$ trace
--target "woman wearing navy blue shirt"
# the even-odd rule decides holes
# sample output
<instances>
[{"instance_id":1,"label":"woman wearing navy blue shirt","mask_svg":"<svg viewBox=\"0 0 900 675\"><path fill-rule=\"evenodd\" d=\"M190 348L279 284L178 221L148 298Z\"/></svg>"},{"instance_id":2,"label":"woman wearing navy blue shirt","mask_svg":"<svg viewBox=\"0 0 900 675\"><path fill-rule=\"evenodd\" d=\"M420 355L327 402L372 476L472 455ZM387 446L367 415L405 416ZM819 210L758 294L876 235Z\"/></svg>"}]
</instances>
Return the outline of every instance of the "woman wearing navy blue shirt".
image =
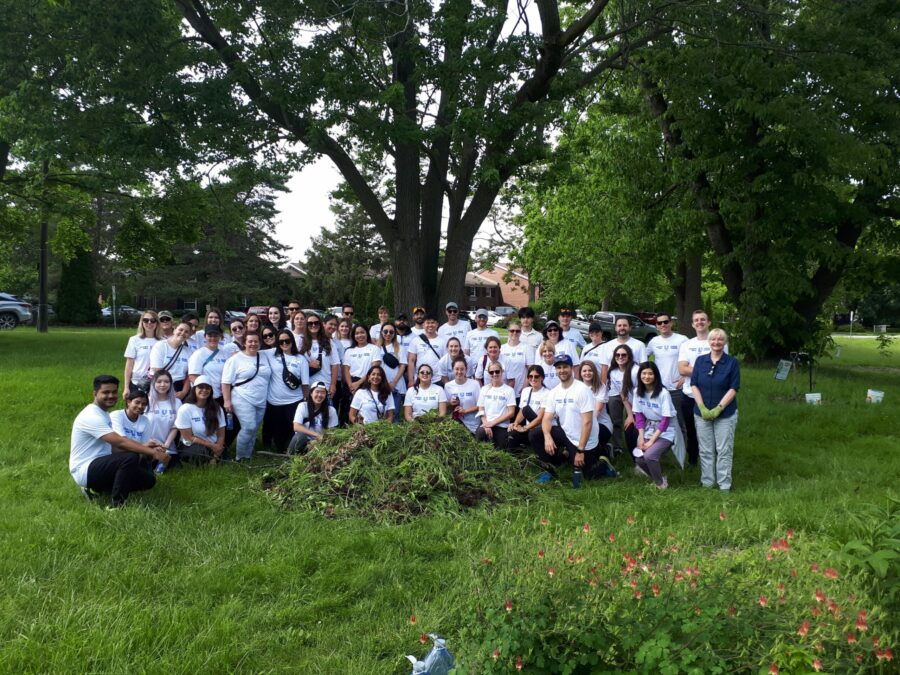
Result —
<instances>
[{"instance_id":1,"label":"woman wearing navy blue shirt","mask_svg":"<svg viewBox=\"0 0 900 675\"><path fill-rule=\"evenodd\" d=\"M710 352L698 357L694 365L691 383L695 402L694 417L698 437L701 474L701 484L705 487L712 487L717 484L720 490L726 491L731 490L734 435L738 417L736 396L740 386L740 372L737 360L724 351L727 341L727 335L723 329L715 329L709 332L708 341Z\"/></svg>"}]
</instances>

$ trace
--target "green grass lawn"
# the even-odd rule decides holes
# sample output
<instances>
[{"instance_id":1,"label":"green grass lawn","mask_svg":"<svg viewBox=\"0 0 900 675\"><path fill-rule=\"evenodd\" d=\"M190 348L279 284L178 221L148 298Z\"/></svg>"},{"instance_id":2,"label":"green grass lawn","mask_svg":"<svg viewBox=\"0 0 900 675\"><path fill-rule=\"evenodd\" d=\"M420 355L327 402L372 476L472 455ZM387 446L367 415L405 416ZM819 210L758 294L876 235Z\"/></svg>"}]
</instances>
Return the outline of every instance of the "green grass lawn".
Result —
<instances>
[{"instance_id":1,"label":"green grass lawn","mask_svg":"<svg viewBox=\"0 0 900 675\"><path fill-rule=\"evenodd\" d=\"M856 535L850 514L897 497L900 400L900 346L889 359L878 354L873 340L840 340L841 358L825 360L814 376L825 405L812 408L792 398L807 391L805 373L790 382L774 382L772 368L744 368L731 495L698 489L698 472L667 467L672 489L661 493L625 470L615 482L593 483L577 493L560 481L547 487L533 500L459 518L426 518L404 525L375 525L365 519L331 521L306 511L282 512L258 486L268 460L258 458L255 465L187 470L164 476L152 492L134 496L125 511L107 512L83 500L67 469L71 421L90 400L91 377L103 371L121 375L127 331L57 329L45 336L23 329L0 334L0 498L5 509L0 538L0 672L262 672L346 673L409 672L403 653L421 653L420 632L440 632L460 654L473 650L471 605L484 578L475 572L485 557L513 572L539 546L542 518L563 532L587 522L600 534L619 529L631 514L648 533L668 533L697 545L738 550L766 545L790 527L828 564L829 550ZM885 390L884 404L866 405L866 388ZM896 618L880 626L898 645ZM873 617L880 598L870 595Z\"/></svg>"}]
</instances>

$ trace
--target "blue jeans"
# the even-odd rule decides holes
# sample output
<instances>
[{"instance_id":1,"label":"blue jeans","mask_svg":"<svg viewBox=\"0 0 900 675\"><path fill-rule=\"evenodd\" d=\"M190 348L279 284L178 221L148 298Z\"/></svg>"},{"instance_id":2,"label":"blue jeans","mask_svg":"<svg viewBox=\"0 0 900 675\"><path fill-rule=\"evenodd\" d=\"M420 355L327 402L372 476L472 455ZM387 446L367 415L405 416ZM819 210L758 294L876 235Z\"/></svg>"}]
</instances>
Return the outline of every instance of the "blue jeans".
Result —
<instances>
[{"instance_id":1,"label":"blue jeans","mask_svg":"<svg viewBox=\"0 0 900 675\"><path fill-rule=\"evenodd\" d=\"M256 439L257 431L263 420L266 407L265 401L257 405L238 396L232 395L232 405L234 412L240 423L240 430L236 439L236 459L246 459L252 456Z\"/></svg>"}]
</instances>

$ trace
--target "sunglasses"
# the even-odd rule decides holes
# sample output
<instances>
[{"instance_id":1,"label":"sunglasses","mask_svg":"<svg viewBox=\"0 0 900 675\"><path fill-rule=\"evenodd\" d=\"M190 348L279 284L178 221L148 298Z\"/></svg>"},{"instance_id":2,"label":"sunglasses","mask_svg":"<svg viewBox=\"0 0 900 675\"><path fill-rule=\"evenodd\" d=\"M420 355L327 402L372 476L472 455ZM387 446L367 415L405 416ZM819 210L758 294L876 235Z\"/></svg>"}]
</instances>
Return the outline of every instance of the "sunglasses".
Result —
<instances>
[{"instance_id":1,"label":"sunglasses","mask_svg":"<svg viewBox=\"0 0 900 675\"><path fill-rule=\"evenodd\" d=\"M346 312L345 310L344 315L347 316L352 316L354 315L354 311L352 311Z\"/></svg>"},{"instance_id":2,"label":"sunglasses","mask_svg":"<svg viewBox=\"0 0 900 675\"><path fill-rule=\"evenodd\" d=\"M499 375L503 372L499 370L490 370L487 372L491 375Z\"/></svg>"},{"instance_id":3,"label":"sunglasses","mask_svg":"<svg viewBox=\"0 0 900 675\"><path fill-rule=\"evenodd\" d=\"M519 329L508 329L508 333L512 334L516 333L515 334L521 333L521 330Z\"/></svg>"},{"instance_id":4,"label":"sunglasses","mask_svg":"<svg viewBox=\"0 0 900 675\"><path fill-rule=\"evenodd\" d=\"M548 333L553 332L559 332L560 329L556 327L552 327L546 329Z\"/></svg>"},{"instance_id":5,"label":"sunglasses","mask_svg":"<svg viewBox=\"0 0 900 675\"><path fill-rule=\"evenodd\" d=\"M237 332L241 332L245 329L241 326L236 326L230 329L232 333Z\"/></svg>"},{"instance_id":6,"label":"sunglasses","mask_svg":"<svg viewBox=\"0 0 900 675\"><path fill-rule=\"evenodd\" d=\"M382 333L384 335L394 335L396 331L392 330L383 330Z\"/></svg>"},{"instance_id":7,"label":"sunglasses","mask_svg":"<svg viewBox=\"0 0 900 675\"><path fill-rule=\"evenodd\" d=\"M627 358L628 356L628 354L623 352L620 352L615 354L615 358Z\"/></svg>"},{"instance_id":8,"label":"sunglasses","mask_svg":"<svg viewBox=\"0 0 900 675\"><path fill-rule=\"evenodd\" d=\"M455 309L448 309L445 311L449 314L458 314L459 310Z\"/></svg>"},{"instance_id":9,"label":"sunglasses","mask_svg":"<svg viewBox=\"0 0 900 675\"><path fill-rule=\"evenodd\" d=\"M318 321L307 321L307 326L312 327L316 326L320 326L322 324Z\"/></svg>"},{"instance_id":10,"label":"sunglasses","mask_svg":"<svg viewBox=\"0 0 900 675\"><path fill-rule=\"evenodd\" d=\"M274 339L275 337L275 335L270 333L263 333L262 337L264 338L262 339Z\"/></svg>"},{"instance_id":11,"label":"sunglasses","mask_svg":"<svg viewBox=\"0 0 900 675\"><path fill-rule=\"evenodd\" d=\"M172 318L166 317L160 317L159 320L159 322L167 322L167 323L172 321Z\"/></svg>"},{"instance_id":12,"label":"sunglasses","mask_svg":"<svg viewBox=\"0 0 900 675\"><path fill-rule=\"evenodd\" d=\"M543 378L540 375L535 373L536 374L531 374L527 376L528 381L529 380L538 380Z\"/></svg>"},{"instance_id":13,"label":"sunglasses","mask_svg":"<svg viewBox=\"0 0 900 675\"><path fill-rule=\"evenodd\" d=\"M281 339L278 341L279 345L289 345L293 342L289 339Z\"/></svg>"},{"instance_id":14,"label":"sunglasses","mask_svg":"<svg viewBox=\"0 0 900 675\"><path fill-rule=\"evenodd\" d=\"M288 307L288 310L291 311L297 311L301 308L299 307Z\"/></svg>"},{"instance_id":15,"label":"sunglasses","mask_svg":"<svg viewBox=\"0 0 900 675\"><path fill-rule=\"evenodd\" d=\"M422 370L418 371L418 373L420 377L422 376L426 376L426 375L430 377L433 373L429 370Z\"/></svg>"},{"instance_id":16,"label":"sunglasses","mask_svg":"<svg viewBox=\"0 0 900 675\"><path fill-rule=\"evenodd\" d=\"M671 320L657 320L657 325L667 325L671 323Z\"/></svg>"},{"instance_id":17,"label":"sunglasses","mask_svg":"<svg viewBox=\"0 0 900 675\"><path fill-rule=\"evenodd\" d=\"M156 318L148 317L144 317L146 318L142 318L142 323L148 324L157 323L157 319Z\"/></svg>"}]
</instances>

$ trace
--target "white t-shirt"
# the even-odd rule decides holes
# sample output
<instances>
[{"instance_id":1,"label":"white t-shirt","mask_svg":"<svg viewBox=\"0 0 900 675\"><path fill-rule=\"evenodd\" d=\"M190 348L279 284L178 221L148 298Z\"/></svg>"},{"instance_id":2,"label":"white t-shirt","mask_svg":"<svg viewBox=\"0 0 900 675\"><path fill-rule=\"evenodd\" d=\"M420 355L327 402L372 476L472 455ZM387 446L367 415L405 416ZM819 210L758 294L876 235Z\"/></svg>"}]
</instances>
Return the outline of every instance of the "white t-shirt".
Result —
<instances>
[{"instance_id":1,"label":"white t-shirt","mask_svg":"<svg viewBox=\"0 0 900 675\"><path fill-rule=\"evenodd\" d=\"M224 342L220 341L219 350L224 353L227 358L229 358L235 354L241 351L241 347L239 343L233 339L228 342Z\"/></svg>"},{"instance_id":2,"label":"white t-shirt","mask_svg":"<svg viewBox=\"0 0 900 675\"><path fill-rule=\"evenodd\" d=\"M137 381L144 375L148 373L150 366L150 354L152 347L159 341L154 337L142 337L135 335L129 338L124 354L125 358L132 358L134 361L132 372L132 380Z\"/></svg>"},{"instance_id":3,"label":"white t-shirt","mask_svg":"<svg viewBox=\"0 0 900 675\"><path fill-rule=\"evenodd\" d=\"M579 364L580 360L575 343L566 339L561 339L555 346L555 352L557 355L562 354L566 354L570 356L572 360L573 368Z\"/></svg>"},{"instance_id":4,"label":"white t-shirt","mask_svg":"<svg viewBox=\"0 0 900 675\"><path fill-rule=\"evenodd\" d=\"M445 323L440 326L438 330L438 335L442 337L445 344L450 338L454 337L458 338L464 351L467 347L467 336L471 329L470 324L466 321L459 321L454 325Z\"/></svg>"},{"instance_id":5,"label":"white t-shirt","mask_svg":"<svg viewBox=\"0 0 900 675\"><path fill-rule=\"evenodd\" d=\"M331 370L332 364L337 364L340 377L341 352L335 351L335 341L331 342L332 351L330 355L323 352L318 341L311 341L309 352L305 356L307 359L308 363L316 360L320 361L320 370L315 373L309 372L309 384L311 385L316 382L321 382L325 384L328 389L331 385Z\"/></svg>"},{"instance_id":6,"label":"white t-shirt","mask_svg":"<svg viewBox=\"0 0 900 675\"><path fill-rule=\"evenodd\" d=\"M551 390L560 384L560 381L556 373L556 369L553 363L548 364L542 359L536 363L541 366L544 372L543 388Z\"/></svg>"},{"instance_id":7,"label":"white t-shirt","mask_svg":"<svg viewBox=\"0 0 900 675\"><path fill-rule=\"evenodd\" d=\"M188 375L206 375L212 380L213 396L217 397L221 396L221 379L225 364L233 352L224 348L219 348L215 354L205 346L191 354L188 363Z\"/></svg>"},{"instance_id":8,"label":"white t-shirt","mask_svg":"<svg viewBox=\"0 0 900 675\"><path fill-rule=\"evenodd\" d=\"M527 386L521 391L520 402L520 409L529 406L536 414L540 414L540 409L552 390L543 385L539 391L534 391L531 386Z\"/></svg>"},{"instance_id":9,"label":"white t-shirt","mask_svg":"<svg viewBox=\"0 0 900 675\"><path fill-rule=\"evenodd\" d=\"M687 337L677 333L672 333L667 339L659 335L653 337L647 346L647 353L653 355L654 362L659 370L662 384L667 390L673 390L675 382L681 377L678 368L679 353L681 345L688 341Z\"/></svg>"},{"instance_id":10,"label":"white t-shirt","mask_svg":"<svg viewBox=\"0 0 900 675\"><path fill-rule=\"evenodd\" d=\"M595 413L595 400L592 392L586 385L577 380L571 380L570 387L564 388L561 383L553 389L545 400L543 406L546 414L557 418L560 426L571 443L578 447L581 438L582 420L582 414L586 412L591 413L592 424L590 433L584 449L593 449L597 447L599 430L597 419Z\"/></svg>"},{"instance_id":11,"label":"white t-shirt","mask_svg":"<svg viewBox=\"0 0 900 675\"><path fill-rule=\"evenodd\" d=\"M485 352L485 343L489 337L494 337L499 339L499 334L493 329L487 327L483 330L475 329L468 332L466 338L466 344L469 351L469 355L473 357L477 362Z\"/></svg>"},{"instance_id":12,"label":"white t-shirt","mask_svg":"<svg viewBox=\"0 0 900 675\"><path fill-rule=\"evenodd\" d=\"M433 379L439 379L441 372L439 364L446 351L445 339L439 335L434 338L428 338L427 344L421 335L414 338L408 349L408 355L416 354L415 370L425 363L432 367L433 375Z\"/></svg>"},{"instance_id":13,"label":"white t-shirt","mask_svg":"<svg viewBox=\"0 0 900 675\"><path fill-rule=\"evenodd\" d=\"M225 426L225 418L224 411L220 408L218 414L218 428L211 434L207 433L205 421L205 413L204 409L194 404L189 403L181 406L176 416L175 426L180 430L191 429L192 435L212 443L217 441L217 431Z\"/></svg>"},{"instance_id":14,"label":"white t-shirt","mask_svg":"<svg viewBox=\"0 0 900 675\"><path fill-rule=\"evenodd\" d=\"M393 382L398 370L402 367L407 365L408 357L406 349L398 344L398 349L396 352L393 345L386 345L383 347L376 347L381 365L387 377L389 386ZM395 387L391 388L398 394L404 394L406 390L406 378L405 374L399 378ZM387 353L395 356L399 362L396 367L389 367L385 361L385 349Z\"/></svg>"},{"instance_id":15,"label":"white t-shirt","mask_svg":"<svg viewBox=\"0 0 900 675\"><path fill-rule=\"evenodd\" d=\"M69 471L76 483L81 487L87 487L87 477L89 464L96 458L112 454L112 446L102 440L102 437L114 431L109 414L92 402L82 410L75 419L73 425L70 446Z\"/></svg>"},{"instance_id":16,"label":"white t-shirt","mask_svg":"<svg viewBox=\"0 0 900 675\"><path fill-rule=\"evenodd\" d=\"M468 357L461 353L454 359L448 352L441 357L438 365L440 370L440 377L447 377L448 381L454 379L452 364L454 360L458 360L461 356L466 362L466 376L470 378L474 376L475 368L475 363ZM437 378L437 373L433 376Z\"/></svg>"},{"instance_id":17,"label":"white t-shirt","mask_svg":"<svg viewBox=\"0 0 900 675\"><path fill-rule=\"evenodd\" d=\"M276 405L287 405L303 400L304 394L302 385L309 385L309 368L307 359L302 355L295 355L285 354L283 364L281 355L277 353L268 354L270 370L270 378L268 387L267 402ZM285 364L290 373L300 380L301 386L296 389L291 389L284 383L283 372Z\"/></svg>"},{"instance_id":18,"label":"white t-shirt","mask_svg":"<svg viewBox=\"0 0 900 675\"><path fill-rule=\"evenodd\" d=\"M382 403L379 398L377 392L372 392L371 388L361 388L354 393L350 408L358 411L358 416L361 417L363 424L368 424L376 421L386 419L388 411L393 411L395 416L397 413L394 406L393 396L388 396L386 402Z\"/></svg>"},{"instance_id":19,"label":"white t-shirt","mask_svg":"<svg viewBox=\"0 0 900 675\"><path fill-rule=\"evenodd\" d=\"M149 427L149 423L144 414L140 415L136 421L132 422L128 417L125 410L117 410L110 413L110 419L114 431L120 435L138 443L146 443L149 439L148 433Z\"/></svg>"},{"instance_id":20,"label":"white t-shirt","mask_svg":"<svg viewBox=\"0 0 900 675\"><path fill-rule=\"evenodd\" d=\"M592 362L596 366L598 374L602 373L602 365L608 365L608 361L604 363L603 360L603 343L595 346L592 342L590 345L586 345L584 349L582 349L580 357L580 364L588 361Z\"/></svg>"},{"instance_id":21,"label":"white t-shirt","mask_svg":"<svg viewBox=\"0 0 900 675\"><path fill-rule=\"evenodd\" d=\"M694 363L698 357L711 351L708 343L708 339L700 339L696 337L687 340L681 344L678 355L678 362L685 361L693 368ZM683 391L685 395L693 399L693 393L691 387L691 376L686 376L684 380ZM728 346L726 345L724 351L728 354Z\"/></svg>"},{"instance_id":22,"label":"white t-shirt","mask_svg":"<svg viewBox=\"0 0 900 675\"><path fill-rule=\"evenodd\" d=\"M316 433L321 434L323 430L322 415L320 414L311 420L305 420L309 414L308 401L299 403L292 422L300 424ZM338 416L333 406L328 406L328 429L338 426Z\"/></svg>"},{"instance_id":23,"label":"white t-shirt","mask_svg":"<svg viewBox=\"0 0 900 675\"><path fill-rule=\"evenodd\" d=\"M175 399L174 404L170 404L166 398L165 400L159 400L153 410L149 410L144 414L149 424L148 433L149 440L155 440L161 443L165 443L168 435L174 425L177 413L182 403L179 399Z\"/></svg>"},{"instance_id":24,"label":"white t-shirt","mask_svg":"<svg viewBox=\"0 0 900 675\"><path fill-rule=\"evenodd\" d=\"M380 350L374 345L368 344L362 347L352 347L345 350L342 363L349 368L351 378L365 378L373 364L380 362Z\"/></svg>"},{"instance_id":25,"label":"white t-shirt","mask_svg":"<svg viewBox=\"0 0 900 675\"><path fill-rule=\"evenodd\" d=\"M668 390L663 388L658 396L650 399L649 393L639 397L634 395L633 413L642 413L648 422L644 430L644 439L649 438L656 430L663 417L675 418L677 413ZM669 424L667 429L661 434L660 438L675 442L675 426L676 422L673 418Z\"/></svg>"},{"instance_id":26,"label":"white t-shirt","mask_svg":"<svg viewBox=\"0 0 900 675\"><path fill-rule=\"evenodd\" d=\"M180 352L178 352L178 348L174 348L169 345L167 340L160 340L152 348L150 354L150 367L157 369L161 369L172 361L168 369L172 377L173 382L182 381L187 377L188 363L191 352L191 348L187 342L183 344ZM178 356L173 362L172 360L177 351Z\"/></svg>"},{"instance_id":27,"label":"white t-shirt","mask_svg":"<svg viewBox=\"0 0 900 675\"><path fill-rule=\"evenodd\" d=\"M608 411L608 405L609 398L608 389L608 385L601 385L596 392L592 391L595 401L604 404L600 412L597 416L598 423L606 427L612 434L613 428L613 424Z\"/></svg>"},{"instance_id":28,"label":"white t-shirt","mask_svg":"<svg viewBox=\"0 0 900 675\"><path fill-rule=\"evenodd\" d=\"M408 389L404 399L404 407L411 407L413 418L420 416L432 410L437 410L441 402L447 403L447 396L443 388L432 383L427 389L420 386L418 389L414 387Z\"/></svg>"},{"instance_id":29,"label":"white t-shirt","mask_svg":"<svg viewBox=\"0 0 900 675\"><path fill-rule=\"evenodd\" d=\"M405 335L401 335L398 330L397 338L401 345L402 346L408 349L410 346L413 340L418 334L411 332Z\"/></svg>"},{"instance_id":30,"label":"white t-shirt","mask_svg":"<svg viewBox=\"0 0 900 675\"><path fill-rule=\"evenodd\" d=\"M480 412L483 410L483 415L489 421L498 417L507 411L508 407L515 407L516 403L515 398L515 393L512 387L505 384L497 387L488 384L481 389L478 401ZM509 419L497 425L498 427L505 428L509 426Z\"/></svg>"},{"instance_id":31,"label":"white t-shirt","mask_svg":"<svg viewBox=\"0 0 900 675\"><path fill-rule=\"evenodd\" d=\"M498 361L492 361L486 353L483 353L477 360L475 364L475 371L474 376L476 380L482 380L484 384L488 384L490 380L490 375L485 372L492 364L499 363L503 370L503 375L502 380L505 384L510 377L507 372L507 364L506 360L502 355L498 357Z\"/></svg>"},{"instance_id":32,"label":"white t-shirt","mask_svg":"<svg viewBox=\"0 0 900 675\"><path fill-rule=\"evenodd\" d=\"M504 344L501 348L501 359L505 359L505 365L506 369L505 376L506 379L511 379L515 381L514 388L518 396L525 385L525 379L527 367L534 363L534 352L532 348L520 342L517 346L513 346L508 343Z\"/></svg>"},{"instance_id":33,"label":"white t-shirt","mask_svg":"<svg viewBox=\"0 0 900 675\"><path fill-rule=\"evenodd\" d=\"M239 353L227 360L222 376L222 383L232 385L231 398L237 397L243 401L256 406L264 406L267 400L268 391L271 369L267 356L261 353L257 354L258 358L259 368L257 373L257 357L252 357L243 353ZM235 388L234 383L246 382Z\"/></svg>"},{"instance_id":34,"label":"white t-shirt","mask_svg":"<svg viewBox=\"0 0 900 675\"><path fill-rule=\"evenodd\" d=\"M370 339L372 343L377 342L381 336L381 331L383 324L378 323L370 327L369 332Z\"/></svg>"},{"instance_id":35,"label":"white t-shirt","mask_svg":"<svg viewBox=\"0 0 900 675\"><path fill-rule=\"evenodd\" d=\"M585 340L580 331L573 327L563 331L561 327L561 337L574 343L577 347L582 348L586 346Z\"/></svg>"},{"instance_id":36,"label":"white t-shirt","mask_svg":"<svg viewBox=\"0 0 900 675\"><path fill-rule=\"evenodd\" d=\"M603 363L612 370L610 364L612 360L614 350L622 344L626 344L631 348L635 364L643 363L647 358L645 344L635 338L630 337L626 343L621 343L615 338L603 344L601 348Z\"/></svg>"},{"instance_id":37,"label":"white t-shirt","mask_svg":"<svg viewBox=\"0 0 900 675\"><path fill-rule=\"evenodd\" d=\"M425 331L424 327L420 327L414 324L410 327L411 333L414 337L423 334Z\"/></svg>"},{"instance_id":38,"label":"white t-shirt","mask_svg":"<svg viewBox=\"0 0 900 675\"><path fill-rule=\"evenodd\" d=\"M624 372L619 368L610 368L608 375L608 379L607 383L609 388L609 397L620 396L624 383ZM635 362L632 367L631 376L631 391L633 393L638 381L639 365Z\"/></svg>"},{"instance_id":39,"label":"white t-shirt","mask_svg":"<svg viewBox=\"0 0 900 675\"><path fill-rule=\"evenodd\" d=\"M529 345L533 350L537 350L544 339L541 333L533 328L527 332L523 329L523 331L520 335L520 342Z\"/></svg>"},{"instance_id":40,"label":"white t-shirt","mask_svg":"<svg viewBox=\"0 0 900 675\"><path fill-rule=\"evenodd\" d=\"M454 380L450 380L443 386L449 403L449 402L455 395L459 400L459 405L466 409L470 409L478 405L481 388L475 380L467 379L463 384L459 384ZM480 424L480 418L477 410L464 414L461 420L462 422L470 432L474 433Z\"/></svg>"}]
</instances>

